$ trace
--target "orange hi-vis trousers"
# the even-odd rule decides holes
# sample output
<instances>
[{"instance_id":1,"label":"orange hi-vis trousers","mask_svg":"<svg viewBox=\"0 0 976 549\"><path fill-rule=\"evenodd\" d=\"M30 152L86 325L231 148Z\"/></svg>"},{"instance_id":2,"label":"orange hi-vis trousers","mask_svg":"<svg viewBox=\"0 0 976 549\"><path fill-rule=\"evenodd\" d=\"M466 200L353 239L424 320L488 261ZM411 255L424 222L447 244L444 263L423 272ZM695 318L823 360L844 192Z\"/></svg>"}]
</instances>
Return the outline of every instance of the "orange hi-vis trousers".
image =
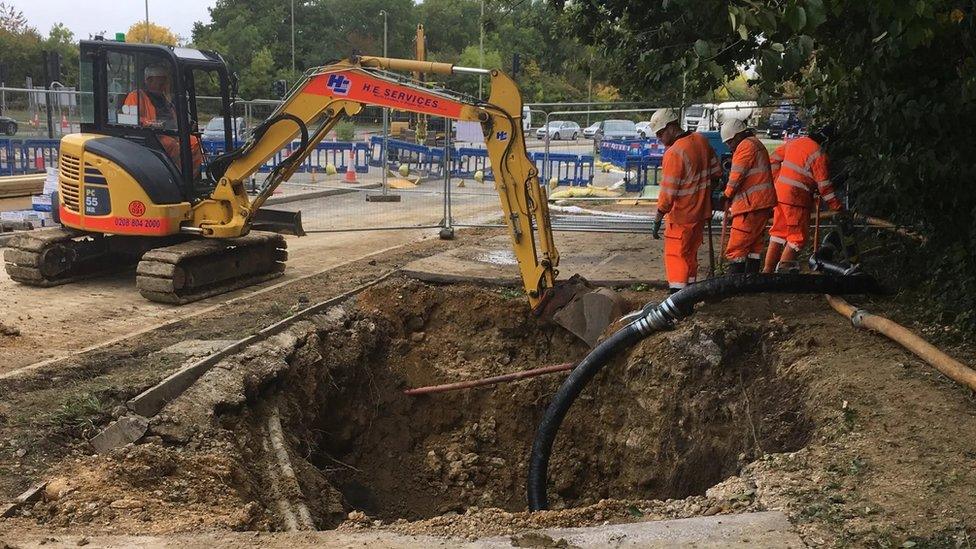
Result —
<instances>
[{"instance_id":1,"label":"orange hi-vis trousers","mask_svg":"<svg viewBox=\"0 0 976 549\"><path fill-rule=\"evenodd\" d=\"M703 241L703 235L704 221L695 223L684 224L665 222L664 240L665 270L670 289L680 289L697 280L698 258L698 250Z\"/></svg>"},{"instance_id":2,"label":"orange hi-vis trousers","mask_svg":"<svg viewBox=\"0 0 976 549\"><path fill-rule=\"evenodd\" d=\"M774 210L773 223L769 232L770 242L782 245L787 245L798 253L805 245L808 234L810 219L810 209L789 204L779 203Z\"/></svg>"},{"instance_id":3,"label":"orange hi-vis trousers","mask_svg":"<svg viewBox=\"0 0 976 549\"><path fill-rule=\"evenodd\" d=\"M762 209L739 214L732 217L728 243L726 249L726 257L732 262L739 262L744 261L748 258L753 259L759 259L765 246L764 235L766 224L772 214L772 209Z\"/></svg>"}]
</instances>

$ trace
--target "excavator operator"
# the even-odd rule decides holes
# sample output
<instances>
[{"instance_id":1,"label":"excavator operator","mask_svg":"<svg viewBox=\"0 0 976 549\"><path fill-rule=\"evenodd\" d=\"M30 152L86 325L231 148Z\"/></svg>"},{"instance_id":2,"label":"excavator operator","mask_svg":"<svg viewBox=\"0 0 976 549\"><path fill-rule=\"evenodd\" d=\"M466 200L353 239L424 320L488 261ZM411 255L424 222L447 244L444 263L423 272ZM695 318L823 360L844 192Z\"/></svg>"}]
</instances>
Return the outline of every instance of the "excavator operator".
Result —
<instances>
[{"instance_id":1,"label":"excavator operator","mask_svg":"<svg viewBox=\"0 0 976 549\"><path fill-rule=\"evenodd\" d=\"M129 92L123 103L122 113L134 116L138 115L139 125L144 127L175 131L177 130L176 112L172 99L169 70L162 65L149 65L144 70L145 89L137 89ZM179 140L173 136L157 133L157 138L168 156L172 159L179 170L181 166ZM190 135L190 144L195 178L199 174L202 163L202 147L198 136Z\"/></svg>"}]
</instances>

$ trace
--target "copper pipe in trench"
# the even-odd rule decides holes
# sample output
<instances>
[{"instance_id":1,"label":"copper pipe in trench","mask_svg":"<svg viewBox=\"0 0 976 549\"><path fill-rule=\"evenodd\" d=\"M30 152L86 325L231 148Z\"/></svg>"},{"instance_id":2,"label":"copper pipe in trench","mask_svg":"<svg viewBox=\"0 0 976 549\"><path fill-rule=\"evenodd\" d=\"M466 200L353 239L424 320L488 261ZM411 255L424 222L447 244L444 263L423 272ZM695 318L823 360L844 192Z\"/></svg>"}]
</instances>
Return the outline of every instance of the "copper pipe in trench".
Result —
<instances>
[{"instance_id":1,"label":"copper pipe in trench","mask_svg":"<svg viewBox=\"0 0 976 549\"><path fill-rule=\"evenodd\" d=\"M827 301L838 313L850 319L854 326L860 328L866 328L886 336L904 347L951 379L971 390L976 391L976 371L947 355L937 348L904 327L884 317L874 315L863 310L855 308L842 298L826 294Z\"/></svg>"},{"instance_id":2,"label":"copper pipe in trench","mask_svg":"<svg viewBox=\"0 0 976 549\"><path fill-rule=\"evenodd\" d=\"M487 378L430 386L415 388L404 390L404 394L414 396L418 395L444 392L490 385L533 377L551 373L570 370L575 367L575 363L563 363L539 368L515 372Z\"/></svg>"}]
</instances>

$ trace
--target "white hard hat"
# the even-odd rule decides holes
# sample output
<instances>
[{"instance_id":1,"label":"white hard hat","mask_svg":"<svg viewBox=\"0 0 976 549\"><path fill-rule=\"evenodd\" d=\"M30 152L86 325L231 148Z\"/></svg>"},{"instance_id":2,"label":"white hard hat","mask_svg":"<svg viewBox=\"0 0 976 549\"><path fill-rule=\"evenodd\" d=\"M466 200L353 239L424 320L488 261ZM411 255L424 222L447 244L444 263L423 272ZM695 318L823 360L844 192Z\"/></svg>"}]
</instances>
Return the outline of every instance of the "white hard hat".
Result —
<instances>
[{"instance_id":1,"label":"white hard hat","mask_svg":"<svg viewBox=\"0 0 976 549\"><path fill-rule=\"evenodd\" d=\"M145 67L144 72L144 78L148 79L148 78L152 77L169 76L169 71L165 67L158 65L150 65Z\"/></svg>"},{"instance_id":2,"label":"white hard hat","mask_svg":"<svg viewBox=\"0 0 976 549\"><path fill-rule=\"evenodd\" d=\"M670 122L678 122L680 119L680 114L678 110L667 108L658 109L652 116L649 122L649 126L652 133L656 134L665 128Z\"/></svg>"},{"instance_id":3,"label":"white hard hat","mask_svg":"<svg viewBox=\"0 0 976 549\"><path fill-rule=\"evenodd\" d=\"M726 143L735 137L739 133L746 130L747 127L744 121L736 117L729 116L721 126L720 135L722 141Z\"/></svg>"}]
</instances>

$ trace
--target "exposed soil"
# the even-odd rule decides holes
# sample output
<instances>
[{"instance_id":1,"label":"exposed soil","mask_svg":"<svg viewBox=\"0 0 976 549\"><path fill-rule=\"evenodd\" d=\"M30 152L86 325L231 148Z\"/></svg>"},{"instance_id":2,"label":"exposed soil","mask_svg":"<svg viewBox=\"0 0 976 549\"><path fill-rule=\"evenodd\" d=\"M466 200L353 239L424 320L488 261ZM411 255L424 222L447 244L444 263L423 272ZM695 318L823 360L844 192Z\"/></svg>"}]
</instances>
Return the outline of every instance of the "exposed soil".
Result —
<instances>
[{"instance_id":1,"label":"exposed soil","mask_svg":"<svg viewBox=\"0 0 976 549\"><path fill-rule=\"evenodd\" d=\"M414 259L455 246L457 242L433 239L408 245L391 252L354 262L276 289L271 293L239 301L149 332L45 366L24 376L0 380L0 494L12 496L27 488L49 467L63 458L84 456L90 452L87 440L123 411L122 404L184 365L187 357L176 354L160 353L161 349L188 339L240 339L300 309L350 290ZM0 363L16 358L26 346L36 347L38 343L23 336L0 336Z\"/></svg>"},{"instance_id":2,"label":"exposed soil","mask_svg":"<svg viewBox=\"0 0 976 549\"><path fill-rule=\"evenodd\" d=\"M389 528L401 532L468 537L519 532L528 528L582 525L772 509L784 510L806 542L815 545L964 546L976 532L975 410L970 396L891 343L853 329L818 297L758 296L707 304L674 330L649 337L599 373L569 414L558 437L550 470L551 512L524 513L526 459L536 424L563 376L559 374L488 388L416 397L401 394L404 388L474 378L579 359L587 350L570 336L532 321L523 297L510 290L464 286L433 286L399 278L362 293L354 303L294 325L289 331L222 362L154 420L144 443L101 456L80 456L57 465L45 501L28 507L12 526L62 527L74 532L166 533L203 529L271 530L308 523L316 528ZM625 292L637 304L660 296L650 292Z\"/></svg>"}]
</instances>

